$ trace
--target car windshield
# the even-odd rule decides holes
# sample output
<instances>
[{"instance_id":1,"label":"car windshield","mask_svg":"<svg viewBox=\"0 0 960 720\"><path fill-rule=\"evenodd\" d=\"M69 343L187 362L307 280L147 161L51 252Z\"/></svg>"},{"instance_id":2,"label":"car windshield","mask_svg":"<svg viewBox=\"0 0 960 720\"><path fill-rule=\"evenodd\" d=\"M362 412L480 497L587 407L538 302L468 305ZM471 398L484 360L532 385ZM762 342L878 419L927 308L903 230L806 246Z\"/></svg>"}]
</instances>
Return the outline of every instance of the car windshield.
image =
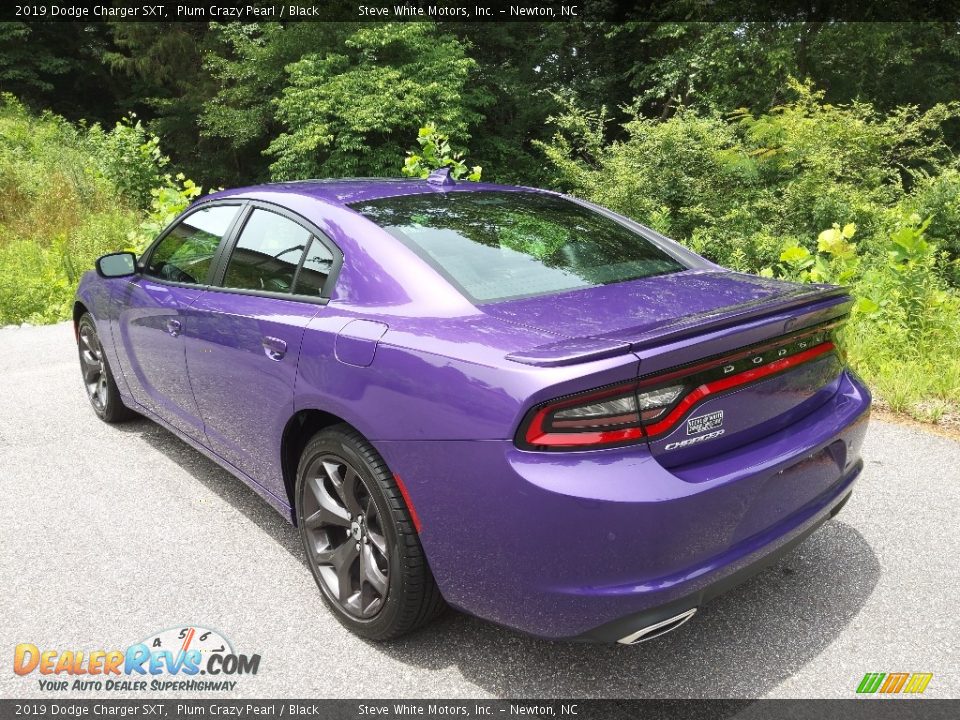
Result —
<instances>
[{"instance_id":1,"label":"car windshield","mask_svg":"<svg viewBox=\"0 0 960 720\"><path fill-rule=\"evenodd\" d=\"M567 199L543 193L507 191L475 191L407 195L355 203L350 206L414 249L474 302L488 302L622 282L685 270L686 266L649 240L616 221Z\"/></svg>"}]
</instances>

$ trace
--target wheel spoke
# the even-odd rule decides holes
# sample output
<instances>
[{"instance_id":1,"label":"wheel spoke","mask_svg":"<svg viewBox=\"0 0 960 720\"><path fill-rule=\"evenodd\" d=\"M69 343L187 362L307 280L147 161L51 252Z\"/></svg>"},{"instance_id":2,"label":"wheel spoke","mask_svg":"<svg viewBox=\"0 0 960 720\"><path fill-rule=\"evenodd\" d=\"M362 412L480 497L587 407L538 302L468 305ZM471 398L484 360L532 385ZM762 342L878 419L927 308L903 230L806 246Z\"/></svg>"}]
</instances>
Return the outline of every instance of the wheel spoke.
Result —
<instances>
[{"instance_id":1,"label":"wheel spoke","mask_svg":"<svg viewBox=\"0 0 960 720\"><path fill-rule=\"evenodd\" d=\"M97 352L90 337L91 333L86 327L81 334L80 338L86 352L88 352L92 355L96 356Z\"/></svg>"},{"instance_id":2,"label":"wheel spoke","mask_svg":"<svg viewBox=\"0 0 960 720\"><path fill-rule=\"evenodd\" d=\"M346 603L353 594L352 583L352 568L359 555L354 542L348 538L332 555L331 562L335 570L338 582L338 597L341 603Z\"/></svg>"},{"instance_id":3,"label":"wheel spoke","mask_svg":"<svg viewBox=\"0 0 960 720\"><path fill-rule=\"evenodd\" d=\"M335 510L322 506L315 512L303 521L308 529L315 530L326 526L335 525L341 527L349 527L349 521L339 508Z\"/></svg>"},{"instance_id":4,"label":"wheel spoke","mask_svg":"<svg viewBox=\"0 0 960 720\"><path fill-rule=\"evenodd\" d=\"M85 384L88 388L88 391L92 394L99 382L99 370L98 366L89 367L84 365L81 367L82 373L82 377Z\"/></svg>"},{"instance_id":5,"label":"wheel spoke","mask_svg":"<svg viewBox=\"0 0 960 720\"><path fill-rule=\"evenodd\" d=\"M361 554L361 580L369 585L381 597L386 593L386 576L379 568L373 555L370 545L364 545Z\"/></svg>"},{"instance_id":6,"label":"wheel spoke","mask_svg":"<svg viewBox=\"0 0 960 720\"><path fill-rule=\"evenodd\" d=\"M314 549L314 558L318 565L332 565L334 556L337 550L338 549L333 546L332 545L319 550Z\"/></svg>"},{"instance_id":7,"label":"wheel spoke","mask_svg":"<svg viewBox=\"0 0 960 720\"><path fill-rule=\"evenodd\" d=\"M79 331L78 346L82 377L88 397L96 410L100 413L105 408L108 400L108 381L105 362L102 350L96 335L96 331L89 324L84 324Z\"/></svg>"},{"instance_id":8,"label":"wheel spoke","mask_svg":"<svg viewBox=\"0 0 960 720\"><path fill-rule=\"evenodd\" d=\"M95 370L99 368L100 364L100 353L96 339L91 337L91 331L85 327L80 336L81 345L80 351L81 360L86 367L91 370Z\"/></svg>"},{"instance_id":9,"label":"wheel spoke","mask_svg":"<svg viewBox=\"0 0 960 720\"><path fill-rule=\"evenodd\" d=\"M366 535L370 542L381 556L386 560L386 540L383 534L376 505L372 497L368 497L365 510L366 528Z\"/></svg>"},{"instance_id":10,"label":"wheel spoke","mask_svg":"<svg viewBox=\"0 0 960 720\"><path fill-rule=\"evenodd\" d=\"M385 560L387 559L386 548L386 540L384 536L378 532L368 527L367 534L371 544L380 554Z\"/></svg>"},{"instance_id":11,"label":"wheel spoke","mask_svg":"<svg viewBox=\"0 0 960 720\"><path fill-rule=\"evenodd\" d=\"M333 487L336 492L341 505L348 510L348 515L353 515L354 513L350 507L344 482L343 470L347 467L339 463L324 461L322 464L324 471L329 478Z\"/></svg>"},{"instance_id":12,"label":"wheel spoke","mask_svg":"<svg viewBox=\"0 0 960 720\"><path fill-rule=\"evenodd\" d=\"M314 475L308 482L309 489L320 508L304 520L306 525L310 529L315 529L324 525L334 525L342 527L349 527L349 518L346 509L337 504L336 500L330 496L323 487L320 479Z\"/></svg>"},{"instance_id":13,"label":"wheel spoke","mask_svg":"<svg viewBox=\"0 0 960 720\"><path fill-rule=\"evenodd\" d=\"M346 506L351 515L356 516L362 514L363 509L358 499L357 494L361 484L358 473L350 466L346 466L346 470L342 485L342 495Z\"/></svg>"}]
</instances>

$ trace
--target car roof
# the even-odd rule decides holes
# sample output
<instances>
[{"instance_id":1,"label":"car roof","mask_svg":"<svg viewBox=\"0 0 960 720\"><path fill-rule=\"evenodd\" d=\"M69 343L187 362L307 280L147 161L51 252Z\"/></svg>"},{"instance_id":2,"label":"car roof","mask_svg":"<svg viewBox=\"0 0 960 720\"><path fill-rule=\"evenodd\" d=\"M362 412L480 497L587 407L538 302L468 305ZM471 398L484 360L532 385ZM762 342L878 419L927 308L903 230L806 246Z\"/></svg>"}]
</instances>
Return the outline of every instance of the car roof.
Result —
<instances>
[{"instance_id":1,"label":"car roof","mask_svg":"<svg viewBox=\"0 0 960 720\"><path fill-rule=\"evenodd\" d=\"M219 191L203 197L204 201L223 197L256 195L261 193L298 195L312 198L330 204L340 206L387 197L413 194L490 191L516 191L555 194L550 191L528 187L464 181L446 184L441 184L424 179L396 178L341 178L337 179L316 179L270 183Z\"/></svg>"}]
</instances>

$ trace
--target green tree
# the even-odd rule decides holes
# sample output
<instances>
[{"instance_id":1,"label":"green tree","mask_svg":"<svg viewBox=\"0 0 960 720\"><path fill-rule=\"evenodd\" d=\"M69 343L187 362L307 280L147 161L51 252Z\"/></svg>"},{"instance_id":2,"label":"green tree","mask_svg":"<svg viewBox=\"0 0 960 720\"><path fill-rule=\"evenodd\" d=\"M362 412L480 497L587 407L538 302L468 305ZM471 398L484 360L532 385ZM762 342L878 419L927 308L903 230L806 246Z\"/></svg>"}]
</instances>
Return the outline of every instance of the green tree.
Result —
<instances>
[{"instance_id":1,"label":"green tree","mask_svg":"<svg viewBox=\"0 0 960 720\"><path fill-rule=\"evenodd\" d=\"M217 85L216 95L204 104L200 119L201 133L224 147L233 161L233 174L225 180L229 184L269 178L269 162L263 152L270 142L282 132L283 126L276 116L277 112L276 102L288 81L287 66L308 54L334 50L342 46L344 39L358 27L354 24L305 22L301 23L211 23L212 48L204 55L203 64Z\"/></svg>"},{"instance_id":2,"label":"green tree","mask_svg":"<svg viewBox=\"0 0 960 720\"><path fill-rule=\"evenodd\" d=\"M117 92L120 84L110 74L103 57L110 47L110 33L105 23L12 22L0 24L0 92L9 92L35 111L51 110L73 120L114 120L117 109Z\"/></svg>"},{"instance_id":3,"label":"green tree","mask_svg":"<svg viewBox=\"0 0 960 720\"><path fill-rule=\"evenodd\" d=\"M477 63L477 71L472 83L493 100L482 107L484 117L475 128L470 144L472 159L488 169L488 176L496 181L536 185L547 183L548 176L534 142L548 140L551 132L545 118L560 111L557 98L575 98L585 106L594 107L604 103L615 109L631 101L635 93L623 72L624 64L636 51L629 38L611 35L609 26L602 23L496 23L448 23L441 27L471 45L471 55Z\"/></svg>"},{"instance_id":4,"label":"green tree","mask_svg":"<svg viewBox=\"0 0 960 720\"><path fill-rule=\"evenodd\" d=\"M407 137L419 127L422 118L431 117L453 136L467 140L489 97L471 86L470 79L478 66L468 55L465 44L429 23L399 23L361 27L349 35L338 52L311 53L288 66L289 82L277 101L278 116L286 128L270 145L267 152L275 158L270 170L276 179L370 174L387 175L395 173L396 158L404 153Z\"/></svg>"},{"instance_id":5,"label":"green tree","mask_svg":"<svg viewBox=\"0 0 960 720\"><path fill-rule=\"evenodd\" d=\"M812 22L630 23L612 27L609 33L631 42L635 48L623 54L629 64L626 74L646 113L666 117L683 105L705 110L745 107L761 113L789 98L787 78L809 79L824 92L828 103L868 102L882 110L909 104L925 107L960 98L960 76L955 72L960 55L960 36L957 23L852 23Z\"/></svg>"},{"instance_id":6,"label":"green tree","mask_svg":"<svg viewBox=\"0 0 960 720\"><path fill-rule=\"evenodd\" d=\"M28 98L35 93L48 93L54 89L56 79L69 71L70 63L67 58L57 54L47 45L38 39L38 34L33 26L21 22L0 23L0 92L7 92Z\"/></svg>"},{"instance_id":7,"label":"green tree","mask_svg":"<svg viewBox=\"0 0 960 720\"><path fill-rule=\"evenodd\" d=\"M164 24L160 32L156 23L116 22L110 24L113 40L112 49L103 56L114 73L123 79L126 92L118 99L123 108L121 115L134 110L159 137L175 166L212 184L219 184L222 178L228 177L235 164L229 148L217 139L203 137L198 119L216 91L216 85L201 62L212 42L208 24L184 22Z\"/></svg>"}]
</instances>

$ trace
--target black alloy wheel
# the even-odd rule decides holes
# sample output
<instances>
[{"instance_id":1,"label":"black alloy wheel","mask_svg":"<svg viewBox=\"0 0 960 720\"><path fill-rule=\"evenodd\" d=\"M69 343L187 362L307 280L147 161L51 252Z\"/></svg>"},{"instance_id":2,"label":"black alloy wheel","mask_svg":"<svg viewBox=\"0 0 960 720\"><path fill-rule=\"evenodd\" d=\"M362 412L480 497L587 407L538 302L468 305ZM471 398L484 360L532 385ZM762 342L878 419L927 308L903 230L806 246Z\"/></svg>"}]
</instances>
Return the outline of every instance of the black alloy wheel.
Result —
<instances>
[{"instance_id":1,"label":"black alloy wheel","mask_svg":"<svg viewBox=\"0 0 960 720\"><path fill-rule=\"evenodd\" d=\"M358 618L373 618L382 608L388 591L389 563L386 540L377 507L365 482L358 471L343 458L331 453L315 458L306 470L306 490L303 501L304 531L312 562L316 564L320 580L330 597L334 597L344 610Z\"/></svg>"},{"instance_id":2,"label":"black alloy wheel","mask_svg":"<svg viewBox=\"0 0 960 720\"><path fill-rule=\"evenodd\" d=\"M115 423L135 417L136 413L124 405L107 360L92 317L89 313L85 313L80 319L77 326L77 341L83 381L88 399L98 417L108 423Z\"/></svg>"},{"instance_id":3,"label":"black alloy wheel","mask_svg":"<svg viewBox=\"0 0 960 720\"><path fill-rule=\"evenodd\" d=\"M297 472L295 495L297 524L309 566L323 598L338 621L352 631L371 640L390 640L427 624L446 607L427 562L414 519L395 478L376 449L352 427L342 424L323 429L310 439L302 451Z\"/></svg>"}]
</instances>

